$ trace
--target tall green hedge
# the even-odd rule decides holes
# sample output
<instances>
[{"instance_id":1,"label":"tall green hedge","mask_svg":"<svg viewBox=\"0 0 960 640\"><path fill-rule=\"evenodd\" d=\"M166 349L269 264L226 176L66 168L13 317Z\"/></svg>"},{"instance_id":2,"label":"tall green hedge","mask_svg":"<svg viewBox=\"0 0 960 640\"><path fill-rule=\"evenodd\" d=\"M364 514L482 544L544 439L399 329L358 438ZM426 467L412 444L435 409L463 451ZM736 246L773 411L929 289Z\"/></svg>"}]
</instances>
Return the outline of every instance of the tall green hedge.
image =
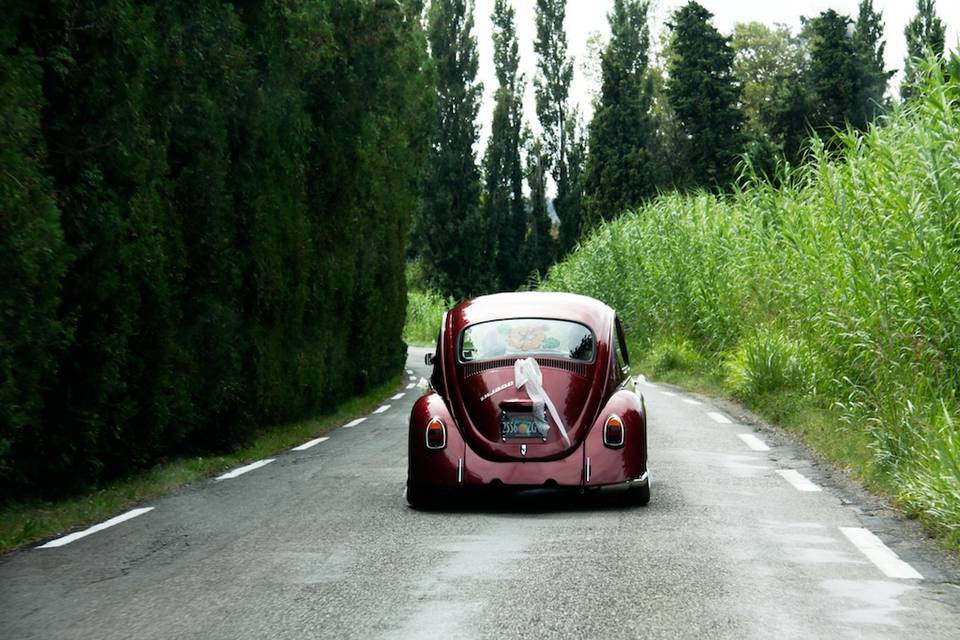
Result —
<instances>
[{"instance_id":1,"label":"tall green hedge","mask_svg":"<svg viewBox=\"0 0 960 640\"><path fill-rule=\"evenodd\" d=\"M228 447L242 441L256 425L305 417L385 379L403 362L404 256L409 218L418 198L418 168L425 150L430 93L422 70L427 63L419 0L155 0L22 0L6 12L0 38L0 495L46 494L74 489L178 453Z\"/></svg>"}]
</instances>

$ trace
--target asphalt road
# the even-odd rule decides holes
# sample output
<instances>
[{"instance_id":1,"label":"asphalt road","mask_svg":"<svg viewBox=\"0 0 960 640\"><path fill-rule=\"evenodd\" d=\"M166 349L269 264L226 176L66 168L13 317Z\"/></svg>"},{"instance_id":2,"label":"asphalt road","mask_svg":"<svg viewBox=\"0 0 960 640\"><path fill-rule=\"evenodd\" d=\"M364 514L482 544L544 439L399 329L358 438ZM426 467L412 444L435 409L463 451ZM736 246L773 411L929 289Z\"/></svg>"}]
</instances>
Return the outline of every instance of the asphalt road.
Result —
<instances>
[{"instance_id":1,"label":"asphalt road","mask_svg":"<svg viewBox=\"0 0 960 640\"><path fill-rule=\"evenodd\" d=\"M418 390L412 388L355 427L334 429L328 439L231 478L201 482L147 505L150 511L57 547L25 549L0 558L0 638L145 638L847 638L960 638L960 572L953 558L939 551L907 522L830 471L815 464L780 434L744 425L735 407L720 407L659 385L642 387L649 409L653 499L648 507L624 507L598 500L570 500L570 496L527 495L503 504L466 503L446 512L414 512L404 502L406 420ZM426 374L421 350L411 350L409 366L416 378Z\"/></svg>"}]
</instances>

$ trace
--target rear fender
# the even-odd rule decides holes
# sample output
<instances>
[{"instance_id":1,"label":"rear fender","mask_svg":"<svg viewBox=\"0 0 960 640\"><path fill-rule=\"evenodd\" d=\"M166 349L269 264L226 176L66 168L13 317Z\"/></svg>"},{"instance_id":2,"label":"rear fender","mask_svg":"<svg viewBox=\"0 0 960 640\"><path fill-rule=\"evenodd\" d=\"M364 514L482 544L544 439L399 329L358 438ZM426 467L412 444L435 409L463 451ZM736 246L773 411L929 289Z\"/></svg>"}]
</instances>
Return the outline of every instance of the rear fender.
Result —
<instances>
[{"instance_id":1,"label":"rear fender","mask_svg":"<svg viewBox=\"0 0 960 640\"><path fill-rule=\"evenodd\" d=\"M620 390L613 395L599 415L585 441L584 479L587 486L597 486L621 483L638 478L646 472L647 458L646 415L642 400L634 391ZM604 424L609 416L614 414L620 417L624 425L625 434L623 447L618 448L610 448L603 443Z\"/></svg>"},{"instance_id":2,"label":"rear fender","mask_svg":"<svg viewBox=\"0 0 960 640\"><path fill-rule=\"evenodd\" d=\"M420 397L414 404L410 417L408 435L408 481L414 479L418 484L443 488L455 488L462 484L464 471L465 443L457 426L441 397L434 392ZM441 418L446 428L446 445L443 449L435 450L428 449L426 445L426 425L434 417Z\"/></svg>"}]
</instances>

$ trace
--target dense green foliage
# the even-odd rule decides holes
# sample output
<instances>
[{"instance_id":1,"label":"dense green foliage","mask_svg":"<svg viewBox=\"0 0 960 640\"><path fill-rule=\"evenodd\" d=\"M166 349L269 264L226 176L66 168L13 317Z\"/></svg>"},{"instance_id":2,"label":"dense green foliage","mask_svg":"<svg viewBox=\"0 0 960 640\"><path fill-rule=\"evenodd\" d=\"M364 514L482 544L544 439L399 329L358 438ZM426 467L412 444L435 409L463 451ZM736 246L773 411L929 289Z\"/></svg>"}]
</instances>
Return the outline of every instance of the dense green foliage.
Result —
<instances>
[{"instance_id":1,"label":"dense green foliage","mask_svg":"<svg viewBox=\"0 0 960 640\"><path fill-rule=\"evenodd\" d=\"M308 0L283 2L198 0L158 2L52 0L17 3L5 13L0 39L0 200L0 493L68 490L180 452L234 446L258 424L304 417L383 380L402 364L405 291L403 265L409 213L416 205L429 93L422 73L427 48L420 24L421 3L414 0Z\"/></svg>"},{"instance_id":2,"label":"dense green foliage","mask_svg":"<svg viewBox=\"0 0 960 640\"><path fill-rule=\"evenodd\" d=\"M589 128L589 150L584 177L584 218L586 227L614 217L627 208L641 203L655 194L657 173L651 152L655 124L651 114L653 91L652 78L647 74L649 39L648 15L649 3L645 0L616 0L610 17L611 38L601 55L602 84L599 100Z\"/></svg>"},{"instance_id":3,"label":"dense green foliage","mask_svg":"<svg viewBox=\"0 0 960 640\"><path fill-rule=\"evenodd\" d=\"M476 81L478 66L472 0L434 0L430 5L428 30L430 53L435 71L436 103L432 115L429 155L423 169L423 202L415 223L411 249L423 260L430 286L458 298L463 298L495 288L496 227L486 218L480 205L481 179L473 149L478 137L477 117L482 88Z\"/></svg>"},{"instance_id":4,"label":"dense green foliage","mask_svg":"<svg viewBox=\"0 0 960 640\"><path fill-rule=\"evenodd\" d=\"M822 424L819 428L855 432L873 443L872 473L885 479L905 505L928 518L960 544L960 283L960 176L956 169L960 156L960 80L946 80L938 66L931 63L932 76L921 98L894 112L885 126L841 135L842 152L829 154L815 138L810 162L777 186L756 178L729 196L668 194L640 210L600 227L574 254L551 270L545 288L579 292L600 298L620 311L640 352L656 350L658 361L701 358L726 375L729 388L749 401L770 393L789 394L811 405L837 407L845 420L840 424ZM960 72L960 58L954 57L952 67Z\"/></svg>"},{"instance_id":5,"label":"dense green foliage","mask_svg":"<svg viewBox=\"0 0 960 640\"><path fill-rule=\"evenodd\" d=\"M69 338L68 328L57 313L61 280L68 261L51 181L45 173L46 152L41 129L41 119L44 102L41 82L43 71L36 53L29 47L16 47L17 36L16 25L28 9L28 2L10 7L0 30L0 85L0 259L0 479L16 472L12 449L20 440L33 438L43 414L43 390L51 385L56 375L55 351Z\"/></svg>"},{"instance_id":6,"label":"dense green foliage","mask_svg":"<svg viewBox=\"0 0 960 640\"><path fill-rule=\"evenodd\" d=\"M722 36L711 24L712 14L696 2L690 2L675 12L669 25L671 33L668 55L668 71L667 94L690 144L688 158L693 186L724 187L731 182L737 158L743 152L742 125L742 113L736 108L740 98L740 89L733 75L733 52L726 37Z\"/></svg>"},{"instance_id":7,"label":"dense green foliage","mask_svg":"<svg viewBox=\"0 0 960 640\"><path fill-rule=\"evenodd\" d=\"M800 149L808 137L807 113L809 109L807 93L804 89L803 76L806 71L806 50L804 41L791 33L790 29L783 25L768 26L758 22L736 24L730 41L734 52L734 74L741 86L741 108L744 118L745 149L755 170L768 175L775 175L778 161L781 157L797 164Z\"/></svg>"}]
</instances>

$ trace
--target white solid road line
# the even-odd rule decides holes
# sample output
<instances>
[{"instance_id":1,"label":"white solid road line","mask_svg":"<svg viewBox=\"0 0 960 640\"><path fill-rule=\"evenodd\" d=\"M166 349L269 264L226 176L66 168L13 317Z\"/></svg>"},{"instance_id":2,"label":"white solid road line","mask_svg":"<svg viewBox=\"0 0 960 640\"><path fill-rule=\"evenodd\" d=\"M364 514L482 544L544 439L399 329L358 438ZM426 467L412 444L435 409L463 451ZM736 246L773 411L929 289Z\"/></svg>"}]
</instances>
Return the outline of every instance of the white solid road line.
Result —
<instances>
[{"instance_id":1,"label":"white solid road line","mask_svg":"<svg viewBox=\"0 0 960 640\"><path fill-rule=\"evenodd\" d=\"M383 405L373 411L373 414L380 414L385 412L390 409L390 405Z\"/></svg>"},{"instance_id":2,"label":"white solid road line","mask_svg":"<svg viewBox=\"0 0 960 640\"><path fill-rule=\"evenodd\" d=\"M410 382L406 387L407 390L413 389L414 388L416 383L414 382Z\"/></svg>"},{"instance_id":3,"label":"white solid road line","mask_svg":"<svg viewBox=\"0 0 960 640\"><path fill-rule=\"evenodd\" d=\"M131 519L148 512L154 509L154 507L146 507L132 510L82 531L73 533L46 543L37 547L38 549L59 547L102 530Z\"/></svg>"},{"instance_id":4,"label":"white solid road line","mask_svg":"<svg viewBox=\"0 0 960 640\"><path fill-rule=\"evenodd\" d=\"M274 459L265 459L240 467L217 477L216 480L220 480L231 479L264 466L274 461Z\"/></svg>"},{"instance_id":5,"label":"white solid road line","mask_svg":"<svg viewBox=\"0 0 960 640\"><path fill-rule=\"evenodd\" d=\"M691 399L685 398L681 398L681 401L688 404L697 406L702 405L702 403L698 401Z\"/></svg>"},{"instance_id":6,"label":"white solid road line","mask_svg":"<svg viewBox=\"0 0 960 640\"><path fill-rule=\"evenodd\" d=\"M311 440L300 445L291 449L294 451L304 451L312 447L325 441L329 440L329 437L318 437L318 438Z\"/></svg>"},{"instance_id":7,"label":"white solid road line","mask_svg":"<svg viewBox=\"0 0 960 640\"><path fill-rule=\"evenodd\" d=\"M817 485L795 470L789 469L782 470L776 472L783 477L786 481L799 491L806 492L820 492L822 488Z\"/></svg>"},{"instance_id":8,"label":"white solid road line","mask_svg":"<svg viewBox=\"0 0 960 640\"><path fill-rule=\"evenodd\" d=\"M716 412L708 412L707 415L716 422L722 424L731 424L732 422L728 417L720 413Z\"/></svg>"},{"instance_id":9,"label":"white solid road line","mask_svg":"<svg viewBox=\"0 0 960 640\"><path fill-rule=\"evenodd\" d=\"M364 417L362 417L354 420L344 425L343 424L344 428L351 428L356 426L360 424L366 420L368 418Z\"/></svg>"},{"instance_id":10,"label":"white solid road line","mask_svg":"<svg viewBox=\"0 0 960 640\"><path fill-rule=\"evenodd\" d=\"M856 527L840 527L841 532L871 561L889 578L922 580L923 576L910 565L899 558L897 554L884 544L880 539L867 529Z\"/></svg>"},{"instance_id":11,"label":"white solid road line","mask_svg":"<svg viewBox=\"0 0 960 640\"><path fill-rule=\"evenodd\" d=\"M398 400L402 399L405 395L405 393L399 393L391 397L392 400Z\"/></svg>"},{"instance_id":12,"label":"white solid road line","mask_svg":"<svg viewBox=\"0 0 960 640\"><path fill-rule=\"evenodd\" d=\"M769 451L769 447L760 439L752 434L738 434L738 437L751 449L755 451Z\"/></svg>"}]
</instances>

